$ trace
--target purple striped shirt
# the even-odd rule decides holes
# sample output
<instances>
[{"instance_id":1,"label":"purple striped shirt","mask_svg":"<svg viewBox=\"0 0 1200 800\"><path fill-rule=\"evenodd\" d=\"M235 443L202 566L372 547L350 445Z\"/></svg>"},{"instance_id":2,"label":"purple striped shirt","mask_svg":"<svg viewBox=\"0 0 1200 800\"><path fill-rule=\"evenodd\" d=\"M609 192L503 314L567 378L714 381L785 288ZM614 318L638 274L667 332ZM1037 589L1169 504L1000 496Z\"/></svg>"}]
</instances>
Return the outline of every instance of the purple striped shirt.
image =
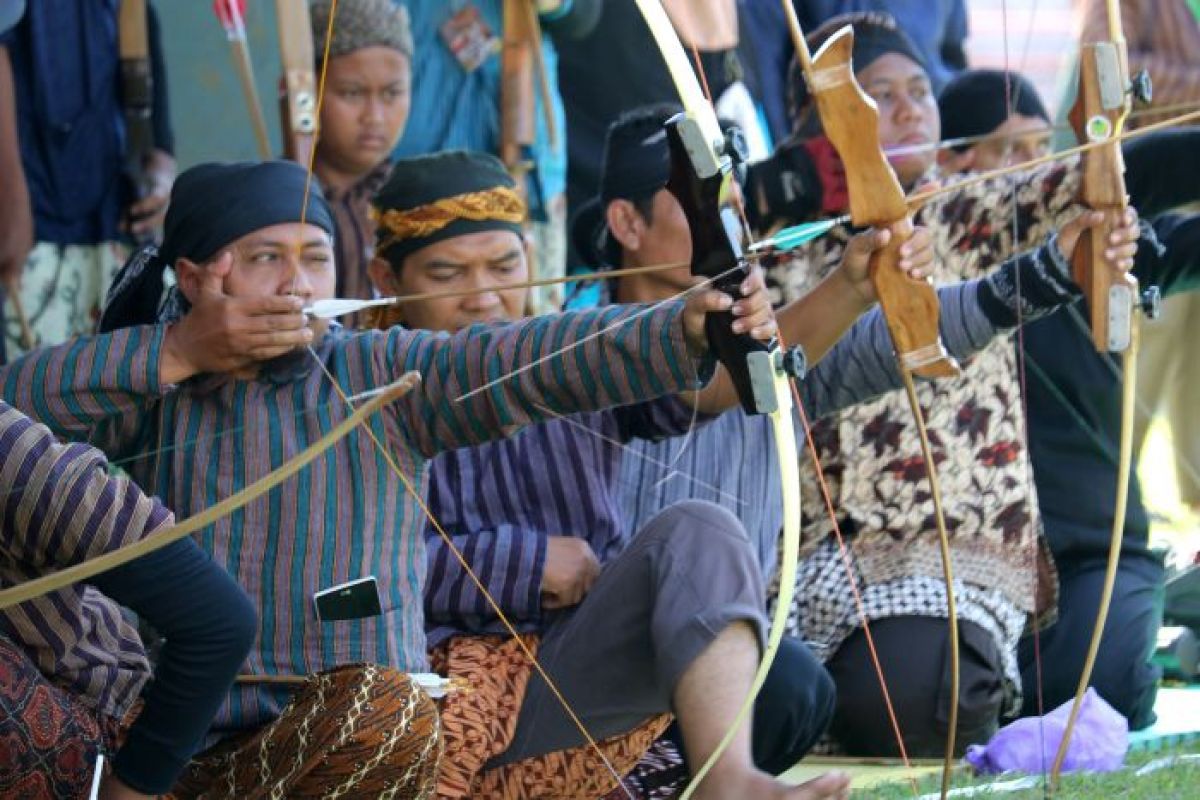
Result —
<instances>
[{"instance_id":1,"label":"purple striped shirt","mask_svg":"<svg viewBox=\"0 0 1200 800\"><path fill-rule=\"evenodd\" d=\"M0 402L0 508L4 513L0 536L0 585L13 586L149 536L173 524L173 516L156 500L149 498L127 479L107 475L105 456L93 448L77 444L60 444L46 427L34 423L9 405ZM23 647L44 674L97 710L119 720L126 713L150 674L140 638L115 603L87 584L78 583L0 612L0 634Z\"/></svg>"},{"instance_id":2,"label":"purple striped shirt","mask_svg":"<svg viewBox=\"0 0 1200 800\"><path fill-rule=\"evenodd\" d=\"M376 662L411 671L426 668L426 642L421 599L425 573L425 519L361 427L281 486L197 535L199 544L234 575L260 608L260 634L246 666L253 673L302 675L353 662ZM392 382L412 369L424 377L419 388L370 422L374 434L388 443L402 470L424 491L426 459L443 450L480 443L547 416L631 403L696 386L695 363L688 357L677 302L631 319L638 307L620 307L537 318L509 325L477 326L453 335L395 329L355 333L336 328L313 351L347 394L357 394ZM303 353L249 381L213 375L173 389L159 385L159 356L164 328L132 328L31 354L0 372L5 397L68 436L96 435L108 451L134 457L124 465L140 484L163 498L182 517L189 517L256 480L303 450L350 413L322 371ZM315 618L312 593L371 574L377 579L384 614L373 618L322 623ZM217 732L253 728L277 716L289 692L269 686L236 686L216 719ZM584 343L463 402L455 401L469 389L584 339Z\"/></svg>"},{"instance_id":3,"label":"purple striped shirt","mask_svg":"<svg viewBox=\"0 0 1200 800\"><path fill-rule=\"evenodd\" d=\"M625 443L632 439L677 436L687 431L696 418L690 406L673 395L649 403L553 419L527 428L510 438L441 454L431 462L429 494L430 510L504 611L522 630L535 630L540 620L540 591L548 536L571 536L585 539L602 564L619 554L628 538L627 516L617 484ZM430 647L460 633L504 633L493 610L434 527L426 527L427 549L426 618Z\"/></svg>"}]
</instances>

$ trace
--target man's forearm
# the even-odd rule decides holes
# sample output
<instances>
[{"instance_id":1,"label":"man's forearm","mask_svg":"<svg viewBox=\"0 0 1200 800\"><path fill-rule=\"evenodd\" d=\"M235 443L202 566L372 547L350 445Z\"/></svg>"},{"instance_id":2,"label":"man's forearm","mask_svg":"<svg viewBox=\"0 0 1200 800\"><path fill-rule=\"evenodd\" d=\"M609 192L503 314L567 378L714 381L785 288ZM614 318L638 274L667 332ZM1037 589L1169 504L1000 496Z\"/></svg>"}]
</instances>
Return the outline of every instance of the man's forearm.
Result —
<instances>
[{"instance_id":1,"label":"man's forearm","mask_svg":"<svg viewBox=\"0 0 1200 800\"><path fill-rule=\"evenodd\" d=\"M109 418L138 414L162 394L164 383L159 375L164 328L152 326L128 328L109 334L71 340L62 345L37 350L0 369L0 389L4 400L63 436L76 437L86 434L97 424Z\"/></svg>"},{"instance_id":2,"label":"man's forearm","mask_svg":"<svg viewBox=\"0 0 1200 800\"><path fill-rule=\"evenodd\" d=\"M410 431L420 451L428 455L505 436L516 428L556 416L636 403L666 394L692 389L707 382L712 365L710 357L692 358L682 323L683 304L675 301L651 309L644 306L615 306L528 319L505 325L476 326L449 337L394 328L389 333L390 364L396 378L410 369L423 373L422 389L401 400L413 418L428 422Z\"/></svg>"},{"instance_id":3,"label":"man's forearm","mask_svg":"<svg viewBox=\"0 0 1200 800\"><path fill-rule=\"evenodd\" d=\"M533 619L541 611L540 593L547 549L547 536L539 532L513 526L502 526L496 529L452 536L451 540L476 575L483 577L488 594L500 602L506 615L517 620ZM464 619L496 618L495 611L464 569L446 541L435 531L426 536L427 556L427 576L425 592L426 613L431 622L455 624Z\"/></svg>"}]
</instances>

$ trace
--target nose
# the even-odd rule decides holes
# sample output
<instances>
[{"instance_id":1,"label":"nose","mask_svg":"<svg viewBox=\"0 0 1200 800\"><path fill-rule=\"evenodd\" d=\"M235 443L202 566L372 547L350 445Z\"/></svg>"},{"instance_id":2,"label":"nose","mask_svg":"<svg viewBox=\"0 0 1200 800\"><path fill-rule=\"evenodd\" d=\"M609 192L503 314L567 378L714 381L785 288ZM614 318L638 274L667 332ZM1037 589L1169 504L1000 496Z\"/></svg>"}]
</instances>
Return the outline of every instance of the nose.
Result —
<instances>
[{"instance_id":1,"label":"nose","mask_svg":"<svg viewBox=\"0 0 1200 800\"><path fill-rule=\"evenodd\" d=\"M894 107L894 115L897 120L906 122L920 119L923 116L922 105L915 100L908 92L900 92Z\"/></svg>"},{"instance_id":2,"label":"nose","mask_svg":"<svg viewBox=\"0 0 1200 800\"><path fill-rule=\"evenodd\" d=\"M384 117L384 102L379 96L372 94L368 98L363 107L363 122L376 123L382 121Z\"/></svg>"},{"instance_id":3,"label":"nose","mask_svg":"<svg viewBox=\"0 0 1200 800\"><path fill-rule=\"evenodd\" d=\"M285 293L305 297L311 296L313 289L308 273L303 267L301 253L290 252L283 260L283 272L281 279Z\"/></svg>"},{"instance_id":4,"label":"nose","mask_svg":"<svg viewBox=\"0 0 1200 800\"><path fill-rule=\"evenodd\" d=\"M475 277L470 281L470 285L464 288L471 290L471 294L465 295L462 299L462 307L466 310L473 312L483 312L492 310L501 304L499 289L493 282L484 277Z\"/></svg>"}]
</instances>

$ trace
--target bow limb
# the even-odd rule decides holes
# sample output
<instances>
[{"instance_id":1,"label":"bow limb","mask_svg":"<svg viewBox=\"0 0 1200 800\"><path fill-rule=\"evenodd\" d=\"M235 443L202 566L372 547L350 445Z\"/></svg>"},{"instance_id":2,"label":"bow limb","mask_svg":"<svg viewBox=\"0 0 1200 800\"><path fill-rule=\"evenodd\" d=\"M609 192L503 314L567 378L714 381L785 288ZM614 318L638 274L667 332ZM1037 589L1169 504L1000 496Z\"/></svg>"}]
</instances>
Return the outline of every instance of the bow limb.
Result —
<instances>
[{"instance_id":1,"label":"bow limb","mask_svg":"<svg viewBox=\"0 0 1200 800\"><path fill-rule=\"evenodd\" d=\"M908 277L898 268L900 248L911 234L912 225L904 192L879 143L877 107L857 83L852 64L854 33L849 25L834 33L813 56L810 52L791 1L782 0L795 50L826 135L837 150L846 170L852 222L859 226L891 227L894 236L888 246L871 257L870 274L896 350L917 432L930 486L946 587L952 699L942 774L941 797L947 797L955 758L960 666L952 558L936 467L914 381L914 374L929 378L958 376L959 364L946 352L938 331L939 303L932 284Z\"/></svg>"},{"instance_id":2,"label":"bow limb","mask_svg":"<svg viewBox=\"0 0 1200 800\"><path fill-rule=\"evenodd\" d=\"M420 382L420 374L410 372L355 411L316 442L276 469L222 501L156 535L136 541L73 566L0 591L0 610L4 609L90 578L153 552L169 544L196 533L260 497L294 475L341 440L386 405L403 397Z\"/></svg>"},{"instance_id":3,"label":"bow limb","mask_svg":"<svg viewBox=\"0 0 1200 800\"><path fill-rule=\"evenodd\" d=\"M283 72L280 83L281 126L286 157L308 167L311 174L319 110L319 102L314 64L315 60L310 14L307 0L275 0L281 61ZM326 38L327 44L331 37L336 8L334 2Z\"/></svg>"},{"instance_id":4,"label":"bow limb","mask_svg":"<svg viewBox=\"0 0 1200 800\"><path fill-rule=\"evenodd\" d=\"M1075 282L1082 288L1089 307L1093 343L1098 352L1123 352L1122 406L1116 493L1106 570L1093 630L1076 691L1050 773L1050 787L1057 788L1082 703L1087 691L1106 624L1117 573L1123 539L1132 462L1137 356L1140 338L1136 313L1140 304L1151 314L1151 303L1139 304L1138 281L1131 274L1115 275L1102 258L1112 227L1122 224L1128 200L1125 189L1123 157L1118 140L1131 109L1130 96L1138 85L1130 81L1120 8L1117 0L1106 0L1110 40L1085 44L1081 49L1078 93L1068 118L1081 142L1108 142L1083 156L1079 201L1087 207L1106 212L1104 225L1083 232L1072 261Z\"/></svg>"},{"instance_id":5,"label":"bow limb","mask_svg":"<svg viewBox=\"0 0 1200 800\"><path fill-rule=\"evenodd\" d=\"M687 219L692 239L692 273L715 280L715 287L735 295L747 271L747 260L741 245L745 233L732 206L732 145L728 143L689 63L674 28L659 0L637 0L638 6L660 50L686 110L666 124L671 158L671 174L666 188L677 198ZM778 343L765 344L731 332L732 315L725 313L710 313L705 321L708 338L721 363L729 373L745 412L752 414L767 413L772 422L781 475L784 514L782 587L764 652L745 699L718 744L695 773L681 797L690 798L711 769L719 761L747 721L776 656L790 608L797 572L800 535L800 510L798 464L789 379L784 366L795 361L786 357Z\"/></svg>"}]
</instances>

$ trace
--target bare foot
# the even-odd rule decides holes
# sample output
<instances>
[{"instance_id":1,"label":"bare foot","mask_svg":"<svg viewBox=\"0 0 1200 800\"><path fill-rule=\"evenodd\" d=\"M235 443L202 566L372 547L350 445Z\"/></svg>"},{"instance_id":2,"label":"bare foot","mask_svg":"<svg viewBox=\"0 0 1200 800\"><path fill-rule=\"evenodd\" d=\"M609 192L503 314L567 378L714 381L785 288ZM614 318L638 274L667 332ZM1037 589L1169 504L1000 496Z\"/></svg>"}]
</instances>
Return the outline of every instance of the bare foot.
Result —
<instances>
[{"instance_id":1,"label":"bare foot","mask_svg":"<svg viewBox=\"0 0 1200 800\"><path fill-rule=\"evenodd\" d=\"M707 800L738 798L754 798L758 800L849 800L851 777L844 772L830 772L797 786L791 786L765 773L753 772L748 775L744 773L733 776L724 777L711 773L696 793L695 797Z\"/></svg>"},{"instance_id":2,"label":"bare foot","mask_svg":"<svg viewBox=\"0 0 1200 800\"><path fill-rule=\"evenodd\" d=\"M847 773L835 771L820 776L788 790L783 796L791 800L847 800L850 796L851 777Z\"/></svg>"}]
</instances>

